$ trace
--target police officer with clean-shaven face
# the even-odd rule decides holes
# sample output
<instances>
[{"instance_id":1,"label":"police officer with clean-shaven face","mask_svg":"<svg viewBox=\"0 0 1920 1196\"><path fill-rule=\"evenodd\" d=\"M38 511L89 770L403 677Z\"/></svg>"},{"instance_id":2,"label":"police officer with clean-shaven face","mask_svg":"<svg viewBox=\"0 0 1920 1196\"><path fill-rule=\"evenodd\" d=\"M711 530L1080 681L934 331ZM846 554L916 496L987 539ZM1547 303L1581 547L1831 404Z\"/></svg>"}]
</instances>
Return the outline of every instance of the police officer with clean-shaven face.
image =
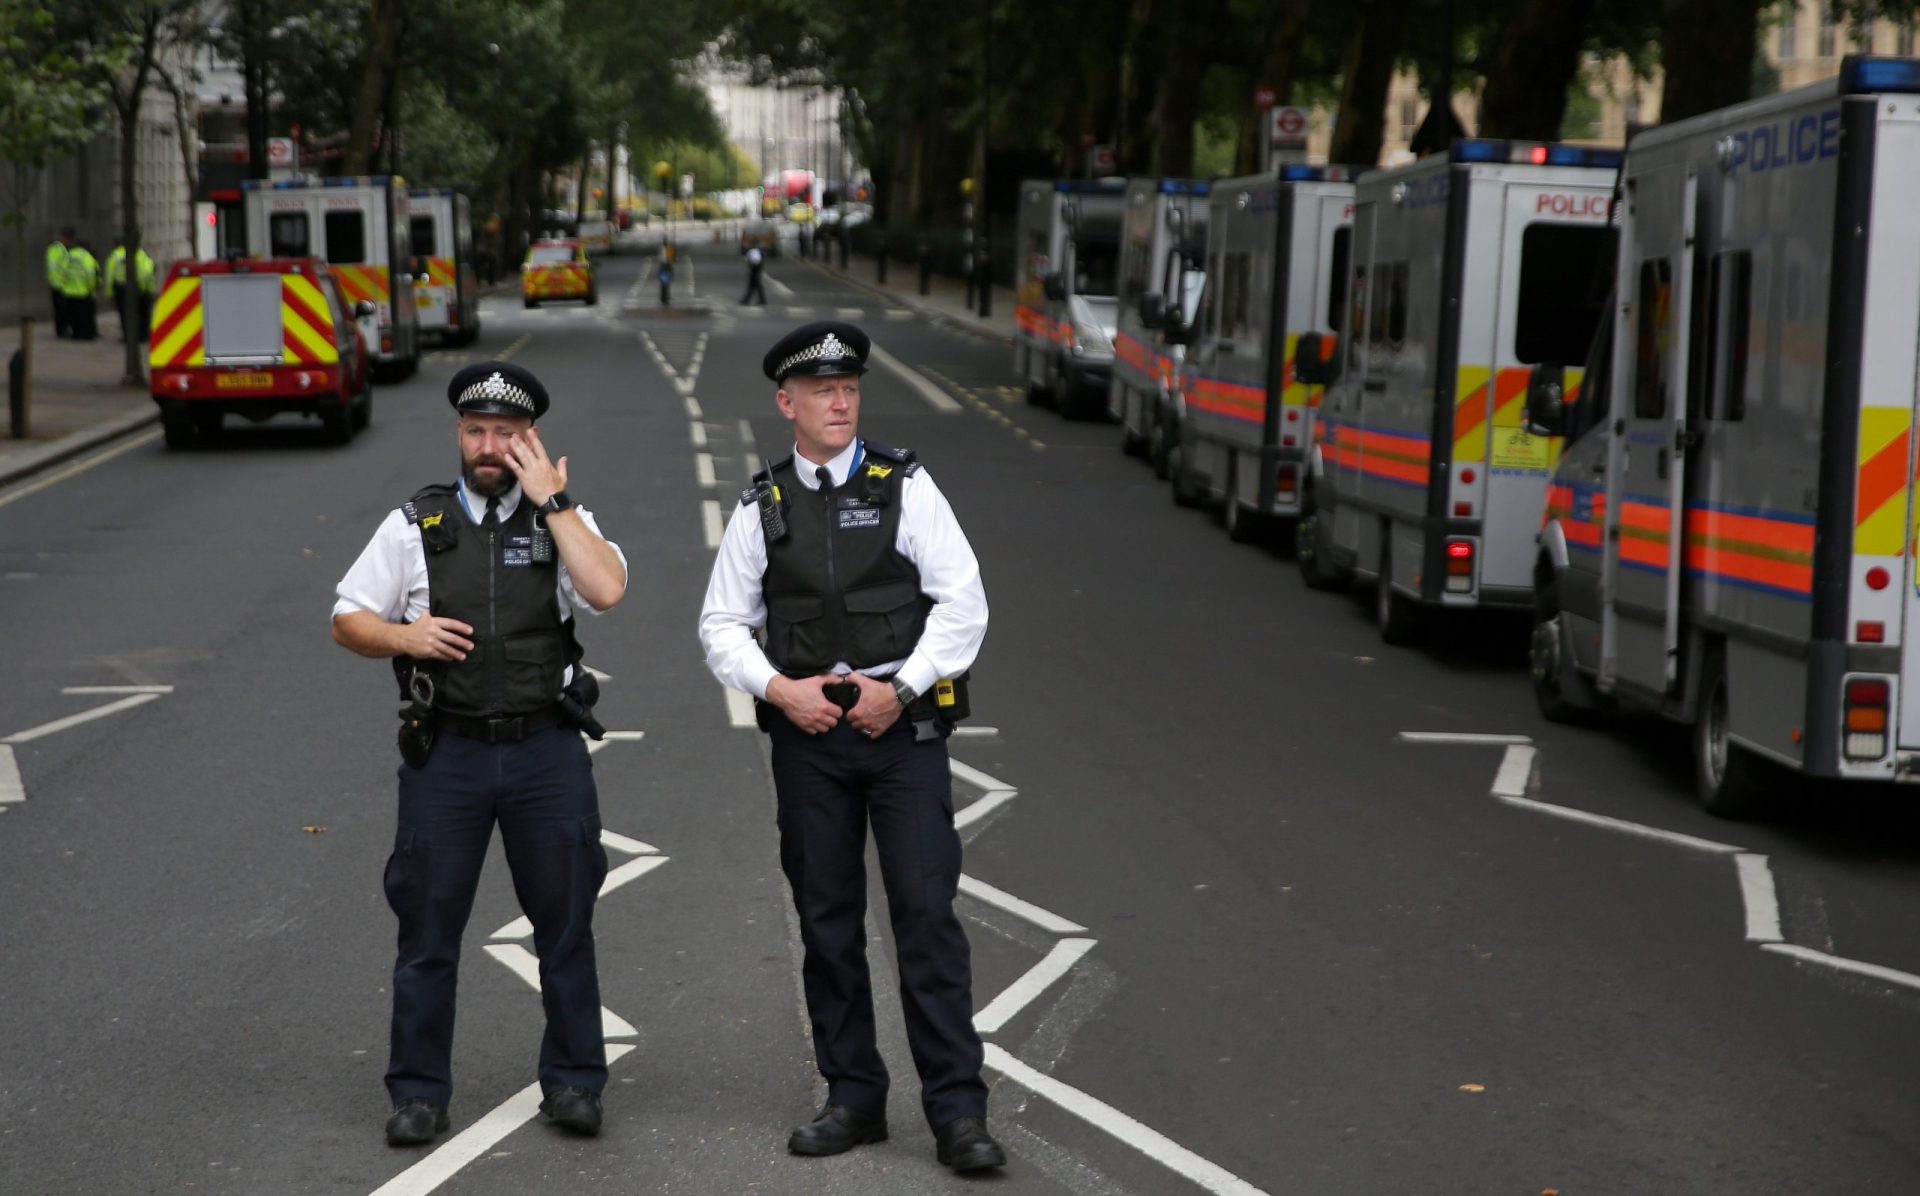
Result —
<instances>
[{"instance_id":1,"label":"police officer with clean-shaven face","mask_svg":"<svg viewBox=\"0 0 1920 1196\"><path fill-rule=\"evenodd\" d=\"M896 944L907 1032L939 1161L960 1172L1002 1167L1005 1154L987 1131L982 1044L973 1026L969 943L953 909L961 862L940 704L976 658L989 617L976 558L948 503L912 453L858 438L861 377L870 344L853 325L825 321L796 329L773 347L762 364L795 438L795 452L758 475L730 521L711 576L699 627L708 665L720 682L759 698L762 726L770 734L783 868L791 887L804 942L803 980L818 1068L829 1086L824 1109L788 1139L794 1154L831 1155L886 1138L887 1071L877 1050L865 931L867 827L873 829Z\"/></svg>"},{"instance_id":2,"label":"police officer with clean-shaven face","mask_svg":"<svg viewBox=\"0 0 1920 1196\"><path fill-rule=\"evenodd\" d=\"M597 1134L607 1073L592 926L594 905L607 869L590 760L580 733L603 734L590 710L597 693L583 667L570 607L602 612L621 600L628 580L625 558L567 493L567 457L551 460L534 423L550 405L544 386L530 372L507 362L472 365L455 375L447 392L456 412L462 476L456 485L429 485L388 515L339 585L332 626L335 641L362 656L392 658L403 696L398 831L383 883L399 925L387 1085L394 1107L385 1131L393 1146L426 1143L448 1128L456 975L462 938L495 822L499 823L516 894L533 927L546 1023L538 1069L546 1115L575 1134Z\"/></svg>"}]
</instances>

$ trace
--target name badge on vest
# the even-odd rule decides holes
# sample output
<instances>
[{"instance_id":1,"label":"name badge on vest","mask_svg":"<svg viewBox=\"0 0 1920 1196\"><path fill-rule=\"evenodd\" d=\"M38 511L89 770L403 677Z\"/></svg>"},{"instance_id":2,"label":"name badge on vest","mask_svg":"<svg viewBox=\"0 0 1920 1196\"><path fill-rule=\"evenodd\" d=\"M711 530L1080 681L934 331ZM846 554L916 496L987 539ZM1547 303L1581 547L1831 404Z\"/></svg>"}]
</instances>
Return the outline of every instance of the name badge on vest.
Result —
<instances>
[{"instance_id":1,"label":"name badge on vest","mask_svg":"<svg viewBox=\"0 0 1920 1196\"><path fill-rule=\"evenodd\" d=\"M504 537L502 551L502 565L510 567L526 567L533 565L533 537L524 535L516 536L510 535Z\"/></svg>"},{"instance_id":2,"label":"name badge on vest","mask_svg":"<svg viewBox=\"0 0 1920 1196\"><path fill-rule=\"evenodd\" d=\"M879 527L881 523L881 508L855 496L844 496L838 499L837 528L842 531Z\"/></svg>"}]
</instances>

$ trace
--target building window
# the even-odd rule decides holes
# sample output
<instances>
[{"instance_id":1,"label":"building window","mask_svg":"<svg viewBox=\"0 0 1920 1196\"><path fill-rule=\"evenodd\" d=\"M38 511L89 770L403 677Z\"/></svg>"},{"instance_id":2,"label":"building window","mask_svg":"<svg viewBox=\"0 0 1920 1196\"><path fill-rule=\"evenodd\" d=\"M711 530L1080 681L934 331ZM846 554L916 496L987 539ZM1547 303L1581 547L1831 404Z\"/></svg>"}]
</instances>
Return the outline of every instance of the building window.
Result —
<instances>
[{"instance_id":1,"label":"building window","mask_svg":"<svg viewBox=\"0 0 1920 1196\"><path fill-rule=\"evenodd\" d=\"M1797 44L1797 33L1799 18L1799 7L1797 3L1786 13L1778 35L1777 56L1782 62L1798 57Z\"/></svg>"},{"instance_id":2,"label":"building window","mask_svg":"<svg viewBox=\"0 0 1920 1196\"><path fill-rule=\"evenodd\" d=\"M1822 9L1818 36L1817 53L1820 58L1831 58L1835 55L1837 26L1833 9L1829 6Z\"/></svg>"},{"instance_id":3,"label":"building window","mask_svg":"<svg viewBox=\"0 0 1920 1196\"><path fill-rule=\"evenodd\" d=\"M1904 57L1910 57L1914 55L1915 37L1915 31L1911 22L1902 22L1896 26L1895 35L1895 54Z\"/></svg>"},{"instance_id":4,"label":"building window","mask_svg":"<svg viewBox=\"0 0 1920 1196\"><path fill-rule=\"evenodd\" d=\"M1854 50L1865 53L1871 53L1873 48L1875 17L1875 4L1869 0L1864 5L1859 19L1850 23L1850 34Z\"/></svg>"},{"instance_id":5,"label":"building window","mask_svg":"<svg viewBox=\"0 0 1920 1196\"><path fill-rule=\"evenodd\" d=\"M1401 101L1400 115L1401 139L1410 141L1417 128L1417 101L1410 96Z\"/></svg>"}]
</instances>

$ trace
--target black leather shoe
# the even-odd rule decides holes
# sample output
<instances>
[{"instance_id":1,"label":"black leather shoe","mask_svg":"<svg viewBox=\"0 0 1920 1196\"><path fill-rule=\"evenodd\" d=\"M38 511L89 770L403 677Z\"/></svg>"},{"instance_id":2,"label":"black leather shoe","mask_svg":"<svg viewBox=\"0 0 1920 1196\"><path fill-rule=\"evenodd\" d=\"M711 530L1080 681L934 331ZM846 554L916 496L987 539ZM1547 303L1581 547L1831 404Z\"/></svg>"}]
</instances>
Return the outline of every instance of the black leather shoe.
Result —
<instances>
[{"instance_id":1,"label":"black leather shoe","mask_svg":"<svg viewBox=\"0 0 1920 1196\"><path fill-rule=\"evenodd\" d=\"M425 1144L450 1127L447 1110L424 1099L403 1100L396 1106L385 1127L387 1141L392 1147Z\"/></svg>"},{"instance_id":2,"label":"black leather shoe","mask_svg":"<svg viewBox=\"0 0 1920 1196\"><path fill-rule=\"evenodd\" d=\"M984 1119L967 1117L954 1120L941 1127L936 1136L936 1156L938 1161L960 1174L1005 1166L1005 1152L988 1132Z\"/></svg>"},{"instance_id":3,"label":"black leather shoe","mask_svg":"<svg viewBox=\"0 0 1920 1196\"><path fill-rule=\"evenodd\" d=\"M597 1136L603 1122L600 1094L578 1087L563 1087L547 1095L541 1103L540 1109L555 1124L575 1134L586 1136Z\"/></svg>"},{"instance_id":4,"label":"black leather shoe","mask_svg":"<svg viewBox=\"0 0 1920 1196\"><path fill-rule=\"evenodd\" d=\"M843 1153L859 1145L885 1141L888 1136L886 1118L859 1115L844 1106L828 1104L813 1121L794 1130L790 1136L788 1146L791 1153L810 1156L829 1156Z\"/></svg>"}]
</instances>

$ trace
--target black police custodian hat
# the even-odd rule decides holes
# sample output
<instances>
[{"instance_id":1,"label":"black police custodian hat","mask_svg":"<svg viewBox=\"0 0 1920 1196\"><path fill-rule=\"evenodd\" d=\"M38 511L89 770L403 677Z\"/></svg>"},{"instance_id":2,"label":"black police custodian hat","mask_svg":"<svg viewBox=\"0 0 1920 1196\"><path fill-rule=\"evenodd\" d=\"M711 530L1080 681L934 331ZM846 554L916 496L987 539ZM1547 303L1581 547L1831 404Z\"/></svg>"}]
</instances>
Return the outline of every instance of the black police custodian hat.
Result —
<instances>
[{"instance_id":1,"label":"black police custodian hat","mask_svg":"<svg viewBox=\"0 0 1920 1196\"><path fill-rule=\"evenodd\" d=\"M769 379L781 383L790 375L813 376L861 375L865 373L871 339L854 325L836 321L820 321L804 325L787 334L769 350L763 361L763 369Z\"/></svg>"},{"instance_id":2,"label":"black police custodian hat","mask_svg":"<svg viewBox=\"0 0 1920 1196\"><path fill-rule=\"evenodd\" d=\"M549 397L545 388L531 372L510 362L495 361L472 364L458 371L448 383L448 401L461 413L513 416L537 420L549 409Z\"/></svg>"}]
</instances>

